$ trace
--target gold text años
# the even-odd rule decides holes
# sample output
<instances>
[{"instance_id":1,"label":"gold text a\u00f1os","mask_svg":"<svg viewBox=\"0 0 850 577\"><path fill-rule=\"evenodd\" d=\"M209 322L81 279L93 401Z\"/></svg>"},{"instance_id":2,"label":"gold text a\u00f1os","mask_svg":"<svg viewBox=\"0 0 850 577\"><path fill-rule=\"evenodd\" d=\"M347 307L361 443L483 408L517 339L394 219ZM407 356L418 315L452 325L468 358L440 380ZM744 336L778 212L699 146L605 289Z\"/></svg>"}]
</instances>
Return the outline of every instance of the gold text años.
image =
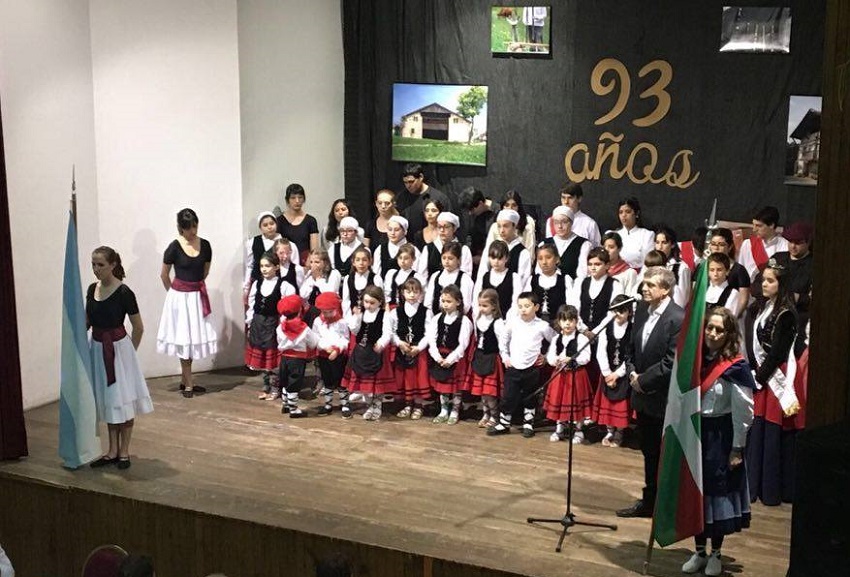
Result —
<instances>
[{"instance_id":1,"label":"gold text a\u00f1os","mask_svg":"<svg viewBox=\"0 0 850 577\"><path fill-rule=\"evenodd\" d=\"M599 180L602 176L607 162L607 175L617 180L627 177L636 184L662 184L681 189L688 188L698 179L700 172L694 171L691 164L692 150L684 149L677 152L664 167L664 163L659 164L659 154L655 145L648 142L639 142L627 153L621 150L624 134L615 134L605 131L599 137L594 151L586 143L577 143L570 147L565 156L565 169L570 181ZM621 114L627 106L631 89L631 81L628 71L623 63L613 58L605 58L598 63L591 74L591 89L599 96L605 96L618 89L617 98L611 111L595 120L595 126L606 124ZM650 114L632 120L632 124L639 128L651 126L661 121L670 110L672 99L667 89L673 77L672 67L667 61L655 60L642 67L638 74L641 79L654 73L658 74L656 80L639 95L640 99L655 99L656 105Z\"/></svg>"}]
</instances>

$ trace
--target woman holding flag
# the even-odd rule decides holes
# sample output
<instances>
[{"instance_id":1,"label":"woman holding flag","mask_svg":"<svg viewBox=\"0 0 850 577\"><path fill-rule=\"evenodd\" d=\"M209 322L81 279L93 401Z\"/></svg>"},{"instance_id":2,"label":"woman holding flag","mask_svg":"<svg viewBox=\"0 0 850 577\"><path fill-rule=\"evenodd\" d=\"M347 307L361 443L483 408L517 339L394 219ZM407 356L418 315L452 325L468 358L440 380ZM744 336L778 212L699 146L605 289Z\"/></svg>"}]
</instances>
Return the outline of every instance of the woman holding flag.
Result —
<instances>
[{"instance_id":1,"label":"woman holding flag","mask_svg":"<svg viewBox=\"0 0 850 577\"><path fill-rule=\"evenodd\" d=\"M739 331L735 317L724 307L715 307L706 316L701 374L700 395L704 527L702 533L695 536L695 552L681 568L684 573L704 572L707 576L718 576L722 573L721 548L725 537L750 526L750 501L747 478L743 457L748 431L753 421L753 393L755 386L749 363L740 355ZM705 551L710 538L711 554Z\"/></svg>"}]
</instances>

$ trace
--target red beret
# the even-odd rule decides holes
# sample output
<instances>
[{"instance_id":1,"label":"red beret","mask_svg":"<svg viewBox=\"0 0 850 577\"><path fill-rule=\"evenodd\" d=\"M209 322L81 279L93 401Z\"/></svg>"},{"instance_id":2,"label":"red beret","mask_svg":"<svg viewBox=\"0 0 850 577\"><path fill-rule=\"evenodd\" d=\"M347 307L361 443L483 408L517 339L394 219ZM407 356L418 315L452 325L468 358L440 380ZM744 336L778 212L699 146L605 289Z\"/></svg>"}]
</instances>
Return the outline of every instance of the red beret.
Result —
<instances>
[{"instance_id":1,"label":"red beret","mask_svg":"<svg viewBox=\"0 0 850 577\"><path fill-rule=\"evenodd\" d=\"M811 242L814 231L813 227L810 223L804 222L796 222L783 229L782 235L787 241L798 242L800 241Z\"/></svg>"},{"instance_id":2,"label":"red beret","mask_svg":"<svg viewBox=\"0 0 850 577\"><path fill-rule=\"evenodd\" d=\"M300 296L296 295L290 295L283 298L278 302L277 307L279 314L289 316L291 317L300 313L302 306L302 300Z\"/></svg>"},{"instance_id":3,"label":"red beret","mask_svg":"<svg viewBox=\"0 0 850 577\"><path fill-rule=\"evenodd\" d=\"M334 292L325 292L318 295L315 302L316 308L322 310L335 310L341 307L341 300L338 294Z\"/></svg>"}]
</instances>

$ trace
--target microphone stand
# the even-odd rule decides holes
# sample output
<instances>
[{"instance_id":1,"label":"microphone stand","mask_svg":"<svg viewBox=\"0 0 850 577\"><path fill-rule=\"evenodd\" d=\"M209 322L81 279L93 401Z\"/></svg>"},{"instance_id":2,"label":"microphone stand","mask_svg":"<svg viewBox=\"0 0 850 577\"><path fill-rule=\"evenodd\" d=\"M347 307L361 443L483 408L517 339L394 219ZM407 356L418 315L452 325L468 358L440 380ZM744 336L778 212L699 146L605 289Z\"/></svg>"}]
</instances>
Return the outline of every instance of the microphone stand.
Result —
<instances>
[{"instance_id":1,"label":"microphone stand","mask_svg":"<svg viewBox=\"0 0 850 577\"><path fill-rule=\"evenodd\" d=\"M571 389L570 402L568 451L566 497L566 507L563 516L559 518L541 518L527 517L527 523L549 523L561 525L562 529L555 551L561 552L563 543L568 533L570 528L577 525L617 530L617 525L602 523L577 521L576 516L571 510L571 498L573 463L573 441L576 431L574 409L575 411L575 382ZM614 318L613 314L602 321L593 332L597 337ZM567 367L555 371L551 378L545 382L541 390L545 387ZM576 351L574 358L593 342L589 341Z\"/></svg>"}]
</instances>

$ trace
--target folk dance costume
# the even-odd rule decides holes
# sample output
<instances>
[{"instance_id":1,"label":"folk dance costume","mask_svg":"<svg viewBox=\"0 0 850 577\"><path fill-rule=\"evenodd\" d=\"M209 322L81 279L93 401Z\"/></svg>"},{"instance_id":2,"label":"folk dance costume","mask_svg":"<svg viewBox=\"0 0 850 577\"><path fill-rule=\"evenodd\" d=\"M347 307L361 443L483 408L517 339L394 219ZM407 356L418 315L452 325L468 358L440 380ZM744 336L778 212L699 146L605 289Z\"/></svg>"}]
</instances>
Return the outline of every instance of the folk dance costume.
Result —
<instances>
[{"instance_id":1,"label":"folk dance costume","mask_svg":"<svg viewBox=\"0 0 850 577\"><path fill-rule=\"evenodd\" d=\"M531 258L527 249L520 238L518 237L507 243L509 252L508 255L507 270L514 273L518 274L522 285L525 285L532 273ZM479 266L478 277L481 278L490 268L489 259L482 256ZM484 255L488 254L489 244L485 249Z\"/></svg>"},{"instance_id":2,"label":"folk dance costume","mask_svg":"<svg viewBox=\"0 0 850 577\"><path fill-rule=\"evenodd\" d=\"M436 315L441 312L440 303L440 295L443 288L449 285L454 285L459 288L463 299L464 315L470 311L472 303L474 286L470 275L460 270L450 271L442 269L433 275L429 280L425 294L424 301L430 307L433 314Z\"/></svg>"},{"instance_id":3,"label":"folk dance costume","mask_svg":"<svg viewBox=\"0 0 850 577\"><path fill-rule=\"evenodd\" d=\"M767 265L770 258L777 252L788 252L788 241L780 235L776 234L772 239L765 241L756 235L753 235L742 242L738 255L737 261L745 269L749 276L751 282L755 279L759 272L763 272Z\"/></svg>"},{"instance_id":4,"label":"folk dance costume","mask_svg":"<svg viewBox=\"0 0 850 577\"><path fill-rule=\"evenodd\" d=\"M351 243L343 243L339 241L334 242L328 252L329 257L332 269L337 270L342 277L349 275L351 271L353 252L363 244L359 238L355 238Z\"/></svg>"},{"instance_id":5,"label":"folk dance costume","mask_svg":"<svg viewBox=\"0 0 850 577\"><path fill-rule=\"evenodd\" d=\"M342 279L341 288L341 292L343 313L347 315L352 312L353 308L357 306L362 308L362 295L365 288L370 285L382 286L382 280L370 270L365 274L360 274L353 270L351 273Z\"/></svg>"},{"instance_id":6,"label":"folk dance costume","mask_svg":"<svg viewBox=\"0 0 850 577\"><path fill-rule=\"evenodd\" d=\"M502 314L502 319L506 317L509 311L515 307L519 295L522 291L522 285L518 274L505 270L500 272L489 270L478 278L474 286L473 295L480 295L483 290L490 288L496 290L499 300L500 309ZM472 309L473 317L478 317L478 299L474 298L472 304Z\"/></svg>"},{"instance_id":7,"label":"folk dance costume","mask_svg":"<svg viewBox=\"0 0 850 577\"><path fill-rule=\"evenodd\" d=\"M630 267L637 271L642 269L646 255L655 248L655 235L653 231L637 226L630 229L623 227L615 231L621 236L623 246L620 252L620 257L629 264Z\"/></svg>"},{"instance_id":8,"label":"folk dance costume","mask_svg":"<svg viewBox=\"0 0 850 577\"><path fill-rule=\"evenodd\" d=\"M489 315L479 315L475 323L475 350L467 376L466 388L471 394L482 398L483 416L479 423L479 427L495 426L498 418L498 401L501 397L503 391L504 369L499 354L499 338L504 330L504 320L496 319Z\"/></svg>"},{"instance_id":9,"label":"folk dance costume","mask_svg":"<svg viewBox=\"0 0 850 577\"><path fill-rule=\"evenodd\" d=\"M753 389L756 385L752 378L749 365L742 357L731 360L704 358L700 385L701 395L701 447L704 526L702 533L695 536L697 551L682 567L684 573L696 573L703 570L706 575L719 575L723 572L719 553L725 536L736 533L751 526L750 497L747 479L746 459L736 468L730 468L730 455L734 451L740 454L746 445L747 431L753 421ZM707 556L705 548L709 538L712 544L712 554Z\"/></svg>"},{"instance_id":10,"label":"folk dance costume","mask_svg":"<svg viewBox=\"0 0 850 577\"><path fill-rule=\"evenodd\" d=\"M281 353L279 381L285 387L286 393L281 412L289 414L290 418L306 417L308 413L298 407L298 396L300 391L304 386L304 379L307 362L315 357L315 349L318 344L317 336L301 317L302 303L301 298L296 295L291 295L279 300L277 307L278 312L284 317L277 328L278 347Z\"/></svg>"},{"instance_id":11,"label":"folk dance costume","mask_svg":"<svg viewBox=\"0 0 850 577\"><path fill-rule=\"evenodd\" d=\"M402 245L408 244L408 240L404 239L396 245L388 240L375 247L373 251L373 258L372 271L381 278L385 278L390 271L399 269L398 258L398 252ZM419 260L419 249L414 247L416 255L414 258L414 263Z\"/></svg>"},{"instance_id":12,"label":"folk dance costume","mask_svg":"<svg viewBox=\"0 0 850 577\"><path fill-rule=\"evenodd\" d=\"M794 385L797 370L793 347L796 336L796 315L792 308L781 307L777 310L772 302L768 301L763 311L751 322L746 325L747 333L745 340L750 363L755 371L757 389L754 395L754 413L755 417L747 446L747 457L750 492L753 500L760 499L766 505L778 505L782 502L793 502L794 457L796 434L804 418L800 413L790 416L786 415L801 407Z\"/></svg>"},{"instance_id":13,"label":"folk dance costume","mask_svg":"<svg viewBox=\"0 0 850 577\"><path fill-rule=\"evenodd\" d=\"M430 310L423 303L412 304L404 302L389 312L389 321L393 344L395 345L393 361L397 390L404 394L405 407L397 416L404 418L411 417L418 420L422 415L422 401L430 396L430 379L428 371L428 362L426 330L431 317ZM402 342L418 349L419 353L412 357L404 354L399 346Z\"/></svg>"},{"instance_id":14,"label":"folk dance costume","mask_svg":"<svg viewBox=\"0 0 850 577\"><path fill-rule=\"evenodd\" d=\"M577 328L582 331L586 329L594 330L607 316L608 308L615 297L622 293L622 288L618 281L607 275L598 280L591 277L587 277L574 285L572 292L568 296L568 303L578 308L580 321ZM587 367L591 385L596 387L599 383L601 373L596 358L598 347L598 341L594 341L591 347L591 361Z\"/></svg>"},{"instance_id":15,"label":"folk dance costume","mask_svg":"<svg viewBox=\"0 0 850 577\"><path fill-rule=\"evenodd\" d=\"M586 239L590 242L592 247L602 246L602 237L598 225L594 219L582 211L578 211L573 211L573 217L572 232ZM551 217L546 220L544 231L554 237L556 230Z\"/></svg>"},{"instance_id":16,"label":"folk dance costume","mask_svg":"<svg viewBox=\"0 0 850 577\"><path fill-rule=\"evenodd\" d=\"M518 315L509 317L505 322L505 328L499 339L500 357L505 367L504 386L498 424L488 429L488 435L509 434L512 415L519 406L523 406L523 436L530 437L534 435L533 423L537 401L534 393L540 384L540 368L535 365L541 353L543 341L551 341L557 335L548 323L536 317L527 322Z\"/></svg>"},{"instance_id":17,"label":"folk dance costume","mask_svg":"<svg viewBox=\"0 0 850 577\"><path fill-rule=\"evenodd\" d=\"M377 311L365 311L349 318L349 326L354 344L350 348L349 360L343 379L343 387L352 392L362 393L368 407L362 418L368 420L379 420L382 410L382 398L384 394L396 392L396 382L387 346L391 338L389 323L389 315L381 308ZM376 352L373 347L377 344L383 347L382 352Z\"/></svg>"},{"instance_id":18,"label":"folk dance costume","mask_svg":"<svg viewBox=\"0 0 850 577\"><path fill-rule=\"evenodd\" d=\"M427 284L413 268L405 270L401 269L390 270L384 278L383 287L387 304L391 309L405 302L401 287L409 278L417 278L425 288Z\"/></svg>"},{"instance_id":19,"label":"folk dance costume","mask_svg":"<svg viewBox=\"0 0 850 577\"><path fill-rule=\"evenodd\" d=\"M425 244L421 252L417 256L415 267L421 278L430 279L430 277L442 269L441 255L444 244L439 238L435 238L433 242ZM469 246L464 244L461 249L461 257L459 269L471 277L472 276L473 264L472 254ZM452 240L456 241L459 239L455 238Z\"/></svg>"},{"instance_id":20,"label":"folk dance costume","mask_svg":"<svg viewBox=\"0 0 850 577\"><path fill-rule=\"evenodd\" d=\"M461 403L461 395L466 386L467 362L467 354L472 334L472 324L470 320L457 312L451 313L442 312L432 318L426 330L426 338L429 345L429 375L431 388L440 395L441 411L433 422L454 424L458 421ZM438 363L443 359L451 366L445 367Z\"/></svg>"},{"instance_id":21,"label":"folk dance costume","mask_svg":"<svg viewBox=\"0 0 850 577\"><path fill-rule=\"evenodd\" d=\"M560 258L558 267L562 274L566 275L575 281L583 278L587 276L587 264L588 254L591 248L591 243L586 239L572 232L571 235L565 239L555 236L546 238L541 242L539 246L546 244L554 245L558 252Z\"/></svg>"},{"instance_id":22,"label":"folk dance costume","mask_svg":"<svg viewBox=\"0 0 850 577\"><path fill-rule=\"evenodd\" d=\"M564 424L568 422L578 423L590 418L592 413L592 402L594 393L589 380L586 365L591 361L591 352L588 339L577 331L570 335L559 335L551 341L546 359L550 366L555 367L567 358L572 359L549 383L545 396L544 407L547 418L557 422L557 428L550 440L556 441L562 439L565 433ZM579 443L585 439L582 431L576 431L572 442Z\"/></svg>"},{"instance_id":23,"label":"folk dance costume","mask_svg":"<svg viewBox=\"0 0 850 577\"><path fill-rule=\"evenodd\" d=\"M619 260L616 264L609 266L608 272L608 276L620 282L622 288L623 294L631 295L636 293L638 284L636 271L629 266L627 262L623 260Z\"/></svg>"},{"instance_id":24,"label":"folk dance costume","mask_svg":"<svg viewBox=\"0 0 850 577\"><path fill-rule=\"evenodd\" d=\"M300 265L290 262L289 263L280 265L279 276L295 290L289 292L287 289L283 289L285 296L289 294L297 294L304 281L305 273L304 269Z\"/></svg>"},{"instance_id":25,"label":"folk dance costume","mask_svg":"<svg viewBox=\"0 0 850 577\"><path fill-rule=\"evenodd\" d=\"M215 354L217 350L217 335L213 326L209 299L204 279L205 264L211 262L212 254L210 243L204 239L200 239L200 253L193 257L188 256L182 248L179 241L175 239L165 250L163 261L165 265L173 265L175 276L166 295L157 335L157 351L171 356L176 356L182 359L200 359Z\"/></svg>"},{"instance_id":26,"label":"folk dance costume","mask_svg":"<svg viewBox=\"0 0 850 577\"><path fill-rule=\"evenodd\" d=\"M692 284L691 277L691 271L689 267L678 260L671 258L666 264L667 269L673 272L676 283L672 295L674 302L683 308L686 308L690 300L691 288Z\"/></svg>"},{"instance_id":27,"label":"folk dance costume","mask_svg":"<svg viewBox=\"0 0 850 577\"><path fill-rule=\"evenodd\" d=\"M331 269L327 275L316 278L311 274L307 274L303 282L300 287L299 293L304 302L305 306L308 310L305 314L305 322L312 326L313 320L318 316L319 312L315 305L317 297L322 293L331 292L339 294L341 291L341 285L342 279L338 270Z\"/></svg>"},{"instance_id":28,"label":"folk dance costume","mask_svg":"<svg viewBox=\"0 0 850 577\"><path fill-rule=\"evenodd\" d=\"M706 315L713 308L720 306L725 308L732 313L736 317L739 301L739 292L731 286L727 280L719 285L712 284L710 280L705 297Z\"/></svg>"},{"instance_id":29,"label":"folk dance costume","mask_svg":"<svg viewBox=\"0 0 850 577\"><path fill-rule=\"evenodd\" d=\"M568 294L572 290L573 284L572 279L561 274L557 269L556 273L550 276L540 273L533 274L525 286L524 290L533 292L538 296L540 304L537 316L548 323L554 316L562 305L566 304Z\"/></svg>"},{"instance_id":30,"label":"folk dance costume","mask_svg":"<svg viewBox=\"0 0 850 577\"><path fill-rule=\"evenodd\" d=\"M596 358L603 378L615 373L617 378L615 387L609 387L604 381L600 383L594 401L593 421L607 427L607 433L602 445L616 447L622 444L623 432L629 425L630 412L629 401L631 388L629 383L627 365L633 361L632 336L632 325L631 321L621 325L614 320L599 334Z\"/></svg>"},{"instance_id":31,"label":"folk dance costume","mask_svg":"<svg viewBox=\"0 0 850 577\"><path fill-rule=\"evenodd\" d=\"M109 424L121 424L134 419L138 415L153 412L153 407L148 388L139 365L135 349L124 327L124 317L138 314L139 310L136 298L132 290L122 283L102 302L95 299L96 282L88 287L86 298L86 313L92 332L89 344L93 370L93 383L98 419Z\"/></svg>"},{"instance_id":32,"label":"folk dance costume","mask_svg":"<svg viewBox=\"0 0 850 577\"><path fill-rule=\"evenodd\" d=\"M277 239L281 238L280 234L276 234L273 238L269 239L262 234L254 236L252 240L246 242L245 269L243 288L247 292L255 281L259 281L262 277L259 268L259 264L261 257L273 247L274 243ZM270 217L274 218L274 214L270 212L262 212L258 218L258 225L265 217Z\"/></svg>"},{"instance_id":33,"label":"folk dance costume","mask_svg":"<svg viewBox=\"0 0 850 577\"><path fill-rule=\"evenodd\" d=\"M342 317L341 299L336 292L326 292L321 294L316 298L315 305L318 310L331 310L336 313L329 319L321 315L317 316L313 322L312 329L318 338L317 351L317 360L322 380L323 386L320 393L324 402L323 406L318 409L318 415L329 415L333 410L333 394L334 390L338 391L343 418L349 418L351 414L348 391L342 384L347 358L347 353L350 337L350 331L347 323ZM331 351L336 355L334 359L330 359Z\"/></svg>"},{"instance_id":34,"label":"folk dance costume","mask_svg":"<svg viewBox=\"0 0 850 577\"><path fill-rule=\"evenodd\" d=\"M273 279L262 279L251 286L246 314L246 324L248 328L247 342L245 349L244 362L249 369L263 372L263 399L273 400L281 396L276 372L279 368L280 360L277 338L277 330L279 319L277 304L282 299L281 286L284 282L282 278L277 277Z\"/></svg>"}]
</instances>

